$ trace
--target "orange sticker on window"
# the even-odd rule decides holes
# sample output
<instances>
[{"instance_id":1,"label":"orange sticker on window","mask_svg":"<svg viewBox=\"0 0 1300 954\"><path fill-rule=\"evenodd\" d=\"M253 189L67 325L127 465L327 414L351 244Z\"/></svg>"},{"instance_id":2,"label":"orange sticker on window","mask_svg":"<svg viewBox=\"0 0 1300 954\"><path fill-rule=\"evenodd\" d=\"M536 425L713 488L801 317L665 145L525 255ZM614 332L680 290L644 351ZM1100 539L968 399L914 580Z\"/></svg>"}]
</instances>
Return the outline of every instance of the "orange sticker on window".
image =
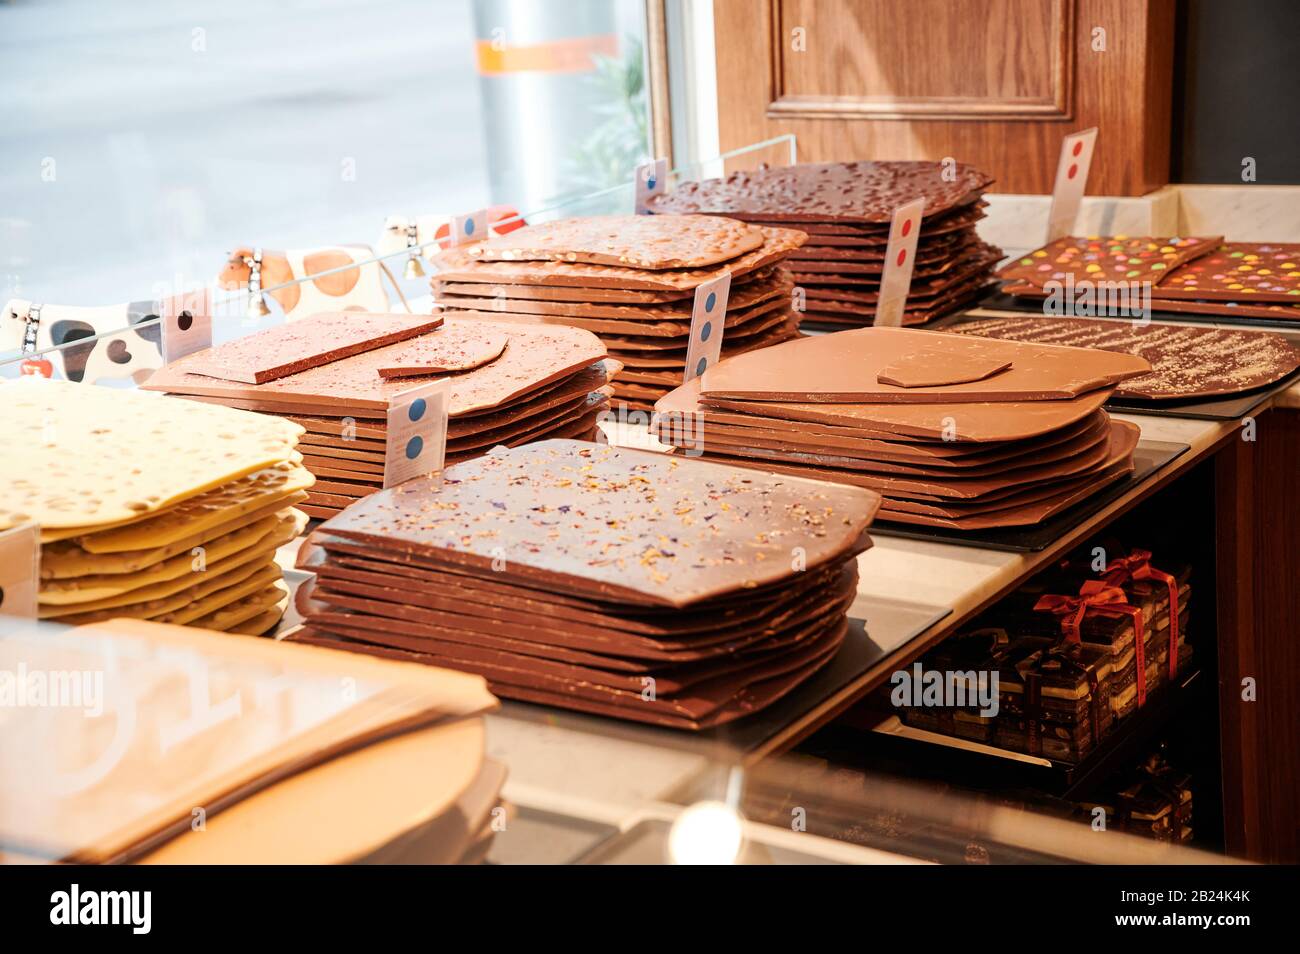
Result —
<instances>
[{"instance_id":1,"label":"orange sticker on window","mask_svg":"<svg viewBox=\"0 0 1300 954\"><path fill-rule=\"evenodd\" d=\"M522 72L574 73L591 71L595 67L593 55L616 56L618 52L618 38L613 34L569 38L536 44L512 46L502 44L494 40L477 40L476 45L478 72L483 75Z\"/></svg>"}]
</instances>

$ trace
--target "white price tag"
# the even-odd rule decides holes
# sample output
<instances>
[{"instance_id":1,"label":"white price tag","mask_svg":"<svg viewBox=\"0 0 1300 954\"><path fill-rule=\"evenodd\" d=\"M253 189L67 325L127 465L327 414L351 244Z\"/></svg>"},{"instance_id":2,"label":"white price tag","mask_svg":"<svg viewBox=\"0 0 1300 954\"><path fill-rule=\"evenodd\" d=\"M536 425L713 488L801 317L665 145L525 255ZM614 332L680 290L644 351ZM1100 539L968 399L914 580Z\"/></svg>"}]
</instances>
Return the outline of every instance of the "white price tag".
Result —
<instances>
[{"instance_id":1,"label":"white price tag","mask_svg":"<svg viewBox=\"0 0 1300 954\"><path fill-rule=\"evenodd\" d=\"M688 381L700 376L720 359L725 319L732 275L728 272L720 277L698 286L695 293L684 380Z\"/></svg>"},{"instance_id":2,"label":"white price tag","mask_svg":"<svg viewBox=\"0 0 1300 954\"><path fill-rule=\"evenodd\" d=\"M873 325L881 327L898 327L902 325L907 298L909 294L917 246L921 229L925 203L924 197L896 208L891 224L878 300Z\"/></svg>"},{"instance_id":3,"label":"white price tag","mask_svg":"<svg viewBox=\"0 0 1300 954\"><path fill-rule=\"evenodd\" d=\"M652 161L640 164L636 169L634 180L635 186L635 203L634 210L636 214L648 214L648 199L666 191L666 183L668 171L668 159L659 158Z\"/></svg>"},{"instance_id":4,"label":"white price tag","mask_svg":"<svg viewBox=\"0 0 1300 954\"><path fill-rule=\"evenodd\" d=\"M0 614L35 619L37 614L39 580L40 538L39 527L34 523L27 523L0 532Z\"/></svg>"},{"instance_id":5,"label":"white price tag","mask_svg":"<svg viewBox=\"0 0 1300 954\"><path fill-rule=\"evenodd\" d=\"M1095 127L1065 137L1063 141L1053 193L1045 244L1073 233L1084 193L1098 131Z\"/></svg>"},{"instance_id":6,"label":"white price tag","mask_svg":"<svg viewBox=\"0 0 1300 954\"><path fill-rule=\"evenodd\" d=\"M170 363L189 354L212 347L212 293L210 288L205 287L165 298L159 304L158 311L161 328L162 356L165 363Z\"/></svg>"},{"instance_id":7,"label":"white price tag","mask_svg":"<svg viewBox=\"0 0 1300 954\"><path fill-rule=\"evenodd\" d=\"M486 208L453 217L451 222L450 239L453 246L462 245L481 240L487 240L491 235L488 224L488 210Z\"/></svg>"},{"instance_id":8,"label":"white price tag","mask_svg":"<svg viewBox=\"0 0 1300 954\"><path fill-rule=\"evenodd\" d=\"M400 392L391 399L388 406L385 463L383 486L388 488L414 478L442 470L444 464L448 423L447 387L444 381L436 381Z\"/></svg>"}]
</instances>

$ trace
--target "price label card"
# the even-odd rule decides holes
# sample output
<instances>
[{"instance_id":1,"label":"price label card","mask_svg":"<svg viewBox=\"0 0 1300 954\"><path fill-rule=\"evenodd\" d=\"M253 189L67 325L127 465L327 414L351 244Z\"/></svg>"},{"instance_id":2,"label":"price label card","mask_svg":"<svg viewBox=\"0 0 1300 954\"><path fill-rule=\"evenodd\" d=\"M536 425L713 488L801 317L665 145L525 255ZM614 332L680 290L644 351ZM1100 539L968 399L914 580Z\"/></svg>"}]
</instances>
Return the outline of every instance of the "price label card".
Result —
<instances>
[{"instance_id":1,"label":"price label card","mask_svg":"<svg viewBox=\"0 0 1300 954\"><path fill-rule=\"evenodd\" d=\"M488 220L488 211L486 208L453 217L451 222L450 237L452 246L462 245L477 241L489 239L490 235Z\"/></svg>"},{"instance_id":2,"label":"price label card","mask_svg":"<svg viewBox=\"0 0 1300 954\"><path fill-rule=\"evenodd\" d=\"M34 523L26 523L0 532L0 614L33 619L37 618L37 608L39 580L40 544L39 527Z\"/></svg>"},{"instance_id":3,"label":"price label card","mask_svg":"<svg viewBox=\"0 0 1300 954\"><path fill-rule=\"evenodd\" d=\"M902 325L907 298L909 294L915 258L925 205L924 197L896 208L892 219L877 306L873 323L875 326L898 327Z\"/></svg>"},{"instance_id":4,"label":"price label card","mask_svg":"<svg viewBox=\"0 0 1300 954\"><path fill-rule=\"evenodd\" d=\"M211 347L212 341L212 293L209 286L165 298L159 303L158 310L161 327L162 355L165 363L170 363L189 354Z\"/></svg>"},{"instance_id":5,"label":"price label card","mask_svg":"<svg viewBox=\"0 0 1300 954\"><path fill-rule=\"evenodd\" d=\"M1094 127L1065 137L1063 141L1053 193L1045 244L1073 233L1084 194L1098 130Z\"/></svg>"},{"instance_id":6,"label":"price label card","mask_svg":"<svg viewBox=\"0 0 1300 954\"><path fill-rule=\"evenodd\" d=\"M388 406L385 463L383 486L388 488L419 476L441 471L444 465L448 423L447 388L445 382L437 381L400 392L391 399Z\"/></svg>"},{"instance_id":7,"label":"price label card","mask_svg":"<svg viewBox=\"0 0 1300 954\"><path fill-rule=\"evenodd\" d=\"M697 286L695 294L684 380L689 381L700 376L720 359L726 312L732 275L728 272L718 278Z\"/></svg>"},{"instance_id":8,"label":"price label card","mask_svg":"<svg viewBox=\"0 0 1300 954\"><path fill-rule=\"evenodd\" d=\"M634 179L635 185L635 203L634 210L636 214L648 214L648 200L654 196L665 192L668 169L668 159L659 158L652 161L640 164L636 170Z\"/></svg>"}]
</instances>

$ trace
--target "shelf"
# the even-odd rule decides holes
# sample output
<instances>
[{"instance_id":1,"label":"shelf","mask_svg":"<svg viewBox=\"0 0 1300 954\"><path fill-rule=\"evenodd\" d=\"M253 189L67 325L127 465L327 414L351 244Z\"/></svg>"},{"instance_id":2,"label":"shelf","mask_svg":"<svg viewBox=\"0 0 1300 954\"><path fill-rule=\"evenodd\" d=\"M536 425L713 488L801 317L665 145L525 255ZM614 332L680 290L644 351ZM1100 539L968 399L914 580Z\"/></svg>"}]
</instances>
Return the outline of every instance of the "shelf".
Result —
<instances>
[{"instance_id":1,"label":"shelf","mask_svg":"<svg viewBox=\"0 0 1300 954\"><path fill-rule=\"evenodd\" d=\"M1078 764L1062 762L903 726L894 714L875 725L870 735L870 755L880 755L914 773L919 767L926 776L960 779L963 784L981 788L1030 788L1068 799L1080 799L1117 771L1132 766L1194 694L1202 670L1195 668L1152 693L1145 705L1119 724Z\"/></svg>"}]
</instances>

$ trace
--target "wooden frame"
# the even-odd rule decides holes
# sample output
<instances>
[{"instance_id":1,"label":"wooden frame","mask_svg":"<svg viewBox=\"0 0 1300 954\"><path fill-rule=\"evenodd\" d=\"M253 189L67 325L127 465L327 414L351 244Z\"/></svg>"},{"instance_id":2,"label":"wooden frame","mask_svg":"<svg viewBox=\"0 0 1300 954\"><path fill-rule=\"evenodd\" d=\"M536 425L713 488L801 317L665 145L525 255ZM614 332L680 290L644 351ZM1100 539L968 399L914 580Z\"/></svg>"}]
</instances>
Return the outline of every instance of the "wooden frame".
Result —
<instances>
[{"instance_id":1,"label":"wooden frame","mask_svg":"<svg viewBox=\"0 0 1300 954\"><path fill-rule=\"evenodd\" d=\"M650 148L655 157L669 157L669 165L673 165L672 133L665 0L645 0L645 43L647 76L646 83L649 99L650 121Z\"/></svg>"},{"instance_id":2,"label":"wooden frame","mask_svg":"<svg viewBox=\"0 0 1300 954\"><path fill-rule=\"evenodd\" d=\"M773 119L836 119L907 120L941 119L953 121L1032 119L1069 121L1073 115L1074 89L1074 68L1075 0L1052 0L1052 29L1055 36L1051 67L1051 98L1018 100L975 97L824 97L789 95L784 87L785 41L786 31L781 21L782 0L766 0L764 9L765 27L771 47L766 116Z\"/></svg>"}]
</instances>

